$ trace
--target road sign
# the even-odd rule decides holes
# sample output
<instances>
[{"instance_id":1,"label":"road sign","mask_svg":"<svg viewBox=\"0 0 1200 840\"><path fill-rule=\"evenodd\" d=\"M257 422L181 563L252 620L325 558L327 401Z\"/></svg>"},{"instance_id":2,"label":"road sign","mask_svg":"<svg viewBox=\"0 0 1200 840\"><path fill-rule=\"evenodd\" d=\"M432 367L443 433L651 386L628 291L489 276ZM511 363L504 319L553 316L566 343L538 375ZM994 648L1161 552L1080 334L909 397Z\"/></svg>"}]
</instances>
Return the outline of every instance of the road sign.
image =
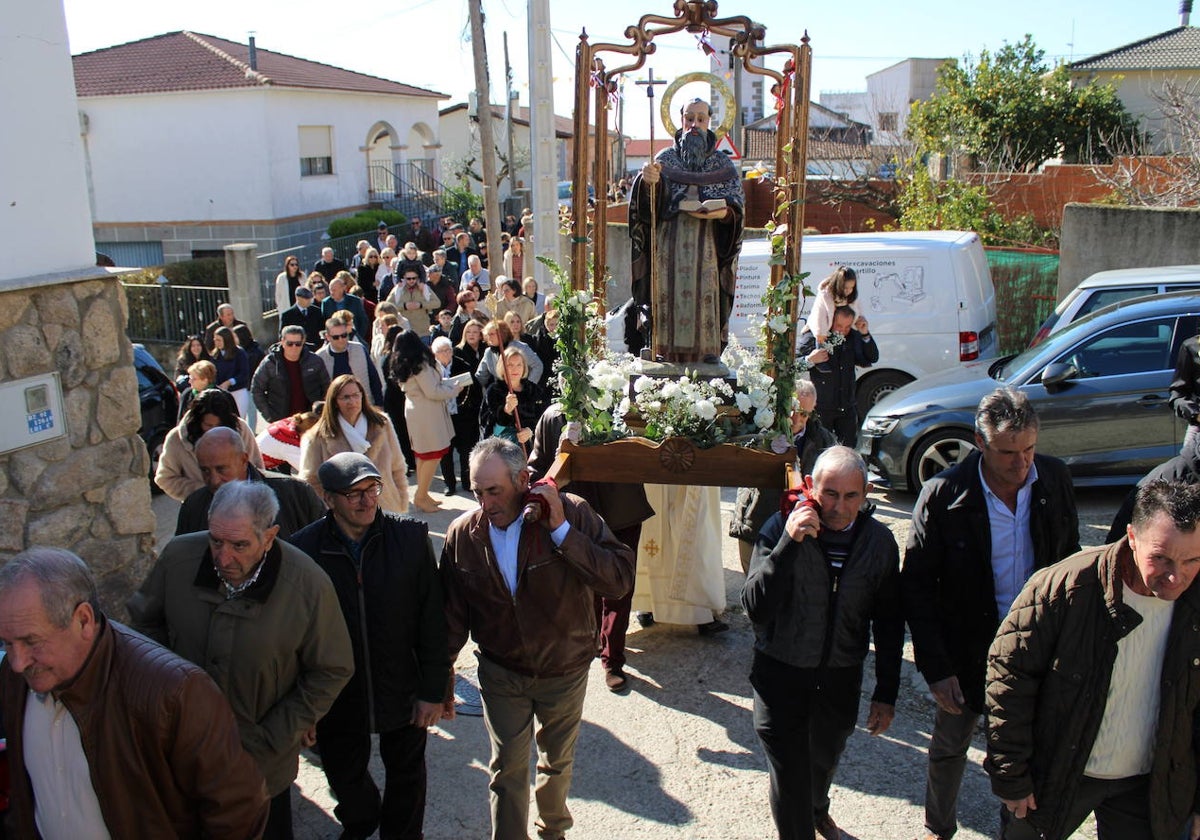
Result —
<instances>
[{"instance_id":1,"label":"road sign","mask_svg":"<svg viewBox=\"0 0 1200 840\"><path fill-rule=\"evenodd\" d=\"M734 144L729 134L727 134L720 139L716 145L715 150L724 154L734 161L739 161L743 158Z\"/></svg>"}]
</instances>

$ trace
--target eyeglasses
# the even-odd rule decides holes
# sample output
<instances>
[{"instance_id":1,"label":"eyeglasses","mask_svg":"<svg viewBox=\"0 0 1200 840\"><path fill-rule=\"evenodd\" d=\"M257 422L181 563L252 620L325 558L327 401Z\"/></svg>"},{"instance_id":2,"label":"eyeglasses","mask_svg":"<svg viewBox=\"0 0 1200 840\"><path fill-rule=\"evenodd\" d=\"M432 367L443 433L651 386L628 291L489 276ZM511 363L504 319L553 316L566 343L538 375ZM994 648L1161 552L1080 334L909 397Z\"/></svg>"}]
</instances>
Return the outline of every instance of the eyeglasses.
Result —
<instances>
[{"instance_id":1,"label":"eyeglasses","mask_svg":"<svg viewBox=\"0 0 1200 840\"><path fill-rule=\"evenodd\" d=\"M357 390L353 392L346 391L338 395L337 400L339 402L346 402L361 401L363 397L362 392Z\"/></svg>"},{"instance_id":2,"label":"eyeglasses","mask_svg":"<svg viewBox=\"0 0 1200 840\"><path fill-rule=\"evenodd\" d=\"M302 341L285 341L283 346L290 347L302 347L305 343Z\"/></svg>"},{"instance_id":3,"label":"eyeglasses","mask_svg":"<svg viewBox=\"0 0 1200 840\"><path fill-rule=\"evenodd\" d=\"M806 410L799 408L795 408L793 412L795 414L805 418L810 417L815 414L815 410Z\"/></svg>"},{"instance_id":4,"label":"eyeglasses","mask_svg":"<svg viewBox=\"0 0 1200 840\"><path fill-rule=\"evenodd\" d=\"M382 491L382 487L381 483L375 483L369 488L361 490L335 491L337 494L343 497L352 504L358 504L367 499L372 499L381 495Z\"/></svg>"},{"instance_id":5,"label":"eyeglasses","mask_svg":"<svg viewBox=\"0 0 1200 840\"><path fill-rule=\"evenodd\" d=\"M348 333L337 334L333 334L327 333L326 336L329 340L343 340L348 338Z\"/></svg>"}]
</instances>

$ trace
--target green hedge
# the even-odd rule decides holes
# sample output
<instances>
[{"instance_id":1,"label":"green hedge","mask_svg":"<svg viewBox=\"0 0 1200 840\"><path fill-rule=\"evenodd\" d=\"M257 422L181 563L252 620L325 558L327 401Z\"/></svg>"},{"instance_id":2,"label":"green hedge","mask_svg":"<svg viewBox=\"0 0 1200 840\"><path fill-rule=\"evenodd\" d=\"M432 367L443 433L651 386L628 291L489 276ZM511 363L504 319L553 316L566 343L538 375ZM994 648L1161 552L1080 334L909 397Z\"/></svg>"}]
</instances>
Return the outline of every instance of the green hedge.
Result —
<instances>
[{"instance_id":1,"label":"green hedge","mask_svg":"<svg viewBox=\"0 0 1200 840\"><path fill-rule=\"evenodd\" d=\"M336 238L356 235L366 231L376 230L380 221L385 222L390 228L395 229L401 228L407 221L407 217L402 213L398 211L380 209L361 212L353 216L337 219L331 222L327 231L330 238Z\"/></svg>"},{"instance_id":2,"label":"green hedge","mask_svg":"<svg viewBox=\"0 0 1200 840\"><path fill-rule=\"evenodd\" d=\"M122 276L123 282L135 284L151 285L155 284L160 274L165 275L172 285L185 286L218 287L227 287L228 283L224 258L205 258L174 263L163 266L148 267L135 274Z\"/></svg>"}]
</instances>

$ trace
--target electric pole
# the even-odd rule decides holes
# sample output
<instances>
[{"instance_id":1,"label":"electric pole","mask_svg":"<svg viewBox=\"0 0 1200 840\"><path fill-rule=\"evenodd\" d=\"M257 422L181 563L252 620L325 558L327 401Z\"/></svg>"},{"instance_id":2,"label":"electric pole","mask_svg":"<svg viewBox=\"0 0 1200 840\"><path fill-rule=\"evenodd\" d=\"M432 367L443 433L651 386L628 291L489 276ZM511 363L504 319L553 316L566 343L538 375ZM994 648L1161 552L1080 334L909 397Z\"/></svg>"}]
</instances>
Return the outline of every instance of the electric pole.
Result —
<instances>
[{"instance_id":1,"label":"electric pole","mask_svg":"<svg viewBox=\"0 0 1200 840\"><path fill-rule=\"evenodd\" d=\"M481 150L482 186L489 265L495 267L492 261L502 259L499 210L496 198L496 148L494 138L494 114L490 101L490 89L484 28L484 18L480 0L469 0L472 47L474 65L475 85L480 103L479 132Z\"/></svg>"},{"instance_id":2,"label":"electric pole","mask_svg":"<svg viewBox=\"0 0 1200 840\"><path fill-rule=\"evenodd\" d=\"M503 34L503 42L506 84L506 141L508 164L508 175L510 186L510 196L515 196L517 192L517 182L514 152L514 121L516 117L515 111L517 107L514 103L515 95L512 88L513 76L509 56L507 30Z\"/></svg>"}]
</instances>

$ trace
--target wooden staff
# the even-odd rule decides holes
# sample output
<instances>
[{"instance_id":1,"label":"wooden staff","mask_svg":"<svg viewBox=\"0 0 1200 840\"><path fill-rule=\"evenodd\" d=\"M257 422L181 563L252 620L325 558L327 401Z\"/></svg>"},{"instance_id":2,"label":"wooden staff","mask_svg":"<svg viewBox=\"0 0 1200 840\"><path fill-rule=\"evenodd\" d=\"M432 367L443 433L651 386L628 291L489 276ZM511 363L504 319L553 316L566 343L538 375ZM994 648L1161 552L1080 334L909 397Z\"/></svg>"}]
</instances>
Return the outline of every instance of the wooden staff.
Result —
<instances>
[{"instance_id":1,"label":"wooden staff","mask_svg":"<svg viewBox=\"0 0 1200 840\"><path fill-rule=\"evenodd\" d=\"M650 265L650 325L648 340L652 361L657 354L655 340L658 331L657 314L657 307L659 300L659 273L656 255L657 246L656 239L656 229L657 193L662 180L660 168L658 183L649 185L649 202L650 216L648 250ZM653 114L650 123L650 153L651 163L655 163L654 142L655 135ZM653 96L653 86L649 90Z\"/></svg>"}]
</instances>

